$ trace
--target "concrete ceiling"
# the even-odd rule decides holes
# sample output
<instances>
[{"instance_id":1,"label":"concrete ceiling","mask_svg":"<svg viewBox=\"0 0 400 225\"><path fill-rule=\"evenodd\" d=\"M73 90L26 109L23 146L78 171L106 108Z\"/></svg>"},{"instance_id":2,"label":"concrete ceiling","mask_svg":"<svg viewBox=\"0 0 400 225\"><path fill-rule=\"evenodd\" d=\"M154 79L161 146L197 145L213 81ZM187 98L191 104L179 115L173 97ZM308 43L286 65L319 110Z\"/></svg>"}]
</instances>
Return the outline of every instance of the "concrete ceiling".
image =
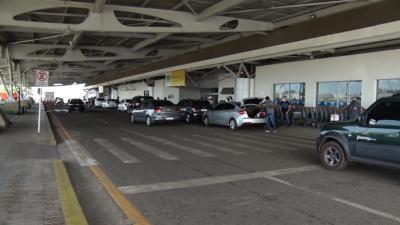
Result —
<instances>
[{"instance_id":1,"label":"concrete ceiling","mask_svg":"<svg viewBox=\"0 0 400 225\"><path fill-rule=\"evenodd\" d=\"M34 69L47 69L51 71L50 82L67 84L84 82L101 76L105 73L134 68L206 47L223 43L254 34L263 35L273 32L281 27L312 19L322 11L334 13L369 4L376 1L356 0L194 0L54 0L36 0L32 1L20 0L0 0L0 41L8 45L11 59L15 61L33 85Z\"/></svg>"}]
</instances>

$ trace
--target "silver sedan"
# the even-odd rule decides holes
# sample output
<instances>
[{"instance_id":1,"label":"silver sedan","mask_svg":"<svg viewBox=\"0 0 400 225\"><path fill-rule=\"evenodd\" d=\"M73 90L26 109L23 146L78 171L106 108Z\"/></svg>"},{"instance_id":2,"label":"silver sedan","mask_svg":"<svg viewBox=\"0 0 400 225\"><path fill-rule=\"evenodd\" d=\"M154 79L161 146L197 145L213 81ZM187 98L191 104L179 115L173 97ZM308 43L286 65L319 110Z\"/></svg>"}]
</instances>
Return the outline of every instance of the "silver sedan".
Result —
<instances>
[{"instance_id":1,"label":"silver sedan","mask_svg":"<svg viewBox=\"0 0 400 225\"><path fill-rule=\"evenodd\" d=\"M217 125L228 126L231 130L235 130L238 128L248 124L265 124L265 113L257 108L258 112L254 113L254 105L245 105L242 109L238 104L232 103L220 103L213 109L206 112L203 117L203 123L207 126L213 124ZM248 111L252 106L252 113L249 115Z\"/></svg>"}]
</instances>

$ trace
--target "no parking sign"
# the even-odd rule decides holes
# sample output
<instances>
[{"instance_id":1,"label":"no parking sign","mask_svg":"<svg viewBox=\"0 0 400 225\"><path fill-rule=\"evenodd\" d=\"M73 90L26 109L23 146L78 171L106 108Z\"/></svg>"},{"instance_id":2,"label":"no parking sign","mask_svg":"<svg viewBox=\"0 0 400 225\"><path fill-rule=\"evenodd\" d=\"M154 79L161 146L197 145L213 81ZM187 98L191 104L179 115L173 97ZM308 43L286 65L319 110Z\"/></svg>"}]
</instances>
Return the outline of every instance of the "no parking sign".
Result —
<instances>
[{"instance_id":1,"label":"no parking sign","mask_svg":"<svg viewBox=\"0 0 400 225\"><path fill-rule=\"evenodd\" d=\"M36 73L36 86L40 87L44 87L48 86L49 75L49 71L47 70L37 70Z\"/></svg>"}]
</instances>

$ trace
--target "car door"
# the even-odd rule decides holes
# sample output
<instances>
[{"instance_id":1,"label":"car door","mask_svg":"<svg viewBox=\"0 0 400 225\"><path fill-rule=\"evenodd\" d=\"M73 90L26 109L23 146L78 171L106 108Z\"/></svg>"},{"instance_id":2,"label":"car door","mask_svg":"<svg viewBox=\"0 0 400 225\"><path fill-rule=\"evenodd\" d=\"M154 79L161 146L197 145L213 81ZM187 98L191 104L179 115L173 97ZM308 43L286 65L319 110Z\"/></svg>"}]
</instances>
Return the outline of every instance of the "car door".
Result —
<instances>
[{"instance_id":1,"label":"car door","mask_svg":"<svg viewBox=\"0 0 400 225\"><path fill-rule=\"evenodd\" d=\"M211 110L207 112L207 115L211 124L217 124L217 116L219 113L223 108L223 104L219 104L217 105Z\"/></svg>"},{"instance_id":2,"label":"car door","mask_svg":"<svg viewBox=\"0 0 400 225\"><path fill-rule=\"evenodd\" d=\"M374 160L392 163L400 163L400 102L381 102L366 113L366 124L360 127L355 139L355 156L370 160Z\"/></svg>"},{"instance_id":3,"label":"car door","mask_svg":"<svg viewBox=\"0 0 400 225\"><path fill-rule=\"evenodd\" d=\"M231 108L235 108L234 107L232 104L226 103L222 103L221 106L220 110L218 110L217 114L215 116L215 123L219 125L226 125L229 123L227 122L229 119L227 117Z\"/></svg>"},{"instance_id":4,"label":"car door","mask_svg":"<svg viewBox=\"0 0 400 225\"><path fill-rule=\"evenodd\" d=\"M147 108L148 104L148 102L141 102L138 107L134 108L133 112L135 120L140 121L144 121L145 119L145 109Z\"/></svg>"}]
</instances>

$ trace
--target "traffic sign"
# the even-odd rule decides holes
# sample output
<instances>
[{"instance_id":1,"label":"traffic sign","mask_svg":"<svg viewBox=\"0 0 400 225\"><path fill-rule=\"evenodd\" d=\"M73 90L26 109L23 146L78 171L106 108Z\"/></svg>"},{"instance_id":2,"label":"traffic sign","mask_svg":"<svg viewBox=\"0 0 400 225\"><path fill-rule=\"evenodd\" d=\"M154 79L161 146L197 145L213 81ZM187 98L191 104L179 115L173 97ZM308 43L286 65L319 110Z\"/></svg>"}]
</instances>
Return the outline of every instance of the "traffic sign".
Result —
<instances>
[{"instance_id":1,"label":"traffic sign","mask_svg":"<svg viewBox=\"0 0 400 225\"><path fill-rule=\"evenodd\" d=\"M36 70L36 86L40 87L44 87L48 86L49 75L49 71L47 70Z\"/></svg>"}]
</instances>

